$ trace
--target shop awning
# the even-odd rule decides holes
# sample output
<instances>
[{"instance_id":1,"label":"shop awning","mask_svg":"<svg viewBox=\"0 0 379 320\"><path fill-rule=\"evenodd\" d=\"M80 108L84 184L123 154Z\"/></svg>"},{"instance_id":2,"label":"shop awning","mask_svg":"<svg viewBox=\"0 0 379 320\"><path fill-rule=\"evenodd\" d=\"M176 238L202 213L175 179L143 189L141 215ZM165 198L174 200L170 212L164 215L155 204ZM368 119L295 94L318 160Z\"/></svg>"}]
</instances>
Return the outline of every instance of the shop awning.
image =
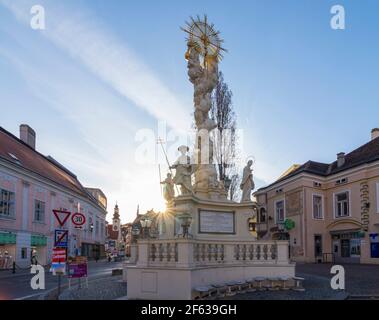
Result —
<instances>
[{"instance_id":1,"label":"shop awning","mask_svg":"<svg viewBox=\"0 0 379 320\"><path fill-rule=\"evenodd\" d=\"M47 237L42 235L32 235L31 238L31 246L46 246L47 244Z\"/></svg>"},{"instance_id":2,"label":"shop awning","mask_svg":"<svg viewBox=\"0 0 379 320\"><path fill-rule=\"evenodd\" d=\"M9 244L16 244L16 233L8 232L0 232L0 245Z\"/></svg>"}]
</instances>

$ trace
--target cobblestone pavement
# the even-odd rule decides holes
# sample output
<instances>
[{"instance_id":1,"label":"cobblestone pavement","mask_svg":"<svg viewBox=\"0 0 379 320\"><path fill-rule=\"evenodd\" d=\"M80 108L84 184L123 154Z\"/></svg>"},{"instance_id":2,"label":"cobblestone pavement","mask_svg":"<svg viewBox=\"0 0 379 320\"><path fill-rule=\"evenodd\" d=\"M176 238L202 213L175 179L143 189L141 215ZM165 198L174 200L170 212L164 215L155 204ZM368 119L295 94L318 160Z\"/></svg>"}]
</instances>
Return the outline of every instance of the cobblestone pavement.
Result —
<instances>
[{"instance_id":1,"label":"cobblestone pavement","mask_svg":"<svg viewBox=\"0 0 379 320\"><path fill-rule=\"evenodd\" d=\"M240 294L230 297L223 298L223 300L339 300L348 298L363 299L369 299L373 297L379 297L379 266L369 265L356 265L350 264L343 265L345 269L345 280L346 290L331 290L330 281L333 275L330 272L332 264L302 264L298 263L296 267L296 275L305 278L303 285L306 290L305 292L298 292L290 290L286 291L268 291ZM89 300L112 299L117 299L121 297L125 297L127 293L126 284L121 281L121 276L114 276L98 280L90 281L88 289L79 289L65 290L59 299L66 300Z\"/></svg>"},{"instance_id":2,"label":"cobblestone pavement","mask_svg":"<svg viewBox=\"0 0 379 320\"><path fill-rule=\"evenodd\" d=\"M332 264L302 264L298 263L296 267L296 275L305 278L303 285L306 290L305 292L287 291L267 291L241 294L230 297L222 298L226 300L316 300L337 300L349 298L356 299L370 299L379 297L379 266L370 265L348 264L343 265L345 269L345 284L346 288L344 291L340 290L331 290L330 281L333 275L330 272Z\"/></svg>"},{"instance_id":3,"label":"cobblestone pavement","mask_svg":"<svg viewBox=\"0 0 379 320\"><path fill-rule=\"evenodd\" d=\"M59 300L111 300L116 299L120 297L126 296L127 292L126 287L127 289L126 283L122 281L122 276L112 276L110 277L94 280L88 282L88 288L85 287L85 281L81 282L82 288L79 289L77 285L73 285L70 290L67 289L60 295Z\"/></svg>"},{"instance_id":4,"label":"cobblestone pavement","mask_svg":"<svg viewBox=\"0 0 379 320\"><path fill-rule=\"evenodd\" d=\"M345 270L345 281L346 291L349 295L368 296L379 296L379 265L346 264L342 264ZM330 280L333 275L330 272L332 265L330 264L298 264L296 268L296 272L301 273L306 277L310 274L316 276L324 277Z\"/></svg>"}]
</instances>

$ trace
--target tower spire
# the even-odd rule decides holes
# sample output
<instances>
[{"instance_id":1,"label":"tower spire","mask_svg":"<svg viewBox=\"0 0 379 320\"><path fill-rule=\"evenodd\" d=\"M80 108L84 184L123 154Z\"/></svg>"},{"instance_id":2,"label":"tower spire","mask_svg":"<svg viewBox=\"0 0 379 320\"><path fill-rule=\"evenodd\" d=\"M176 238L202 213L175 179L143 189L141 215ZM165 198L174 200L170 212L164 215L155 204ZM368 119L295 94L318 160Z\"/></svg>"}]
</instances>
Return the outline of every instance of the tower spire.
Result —
<instances>
[{"instance_id":1,"label":"tower spire","mask_svg":"<svg viewBox=\"0 0 379 320\"><path fill-rule=\"evenodd\" d=\"M119 208L117 203L117 201L114 209L114 212L113 219L115 219L119 220Z\"/></svg>"}]
</instances>

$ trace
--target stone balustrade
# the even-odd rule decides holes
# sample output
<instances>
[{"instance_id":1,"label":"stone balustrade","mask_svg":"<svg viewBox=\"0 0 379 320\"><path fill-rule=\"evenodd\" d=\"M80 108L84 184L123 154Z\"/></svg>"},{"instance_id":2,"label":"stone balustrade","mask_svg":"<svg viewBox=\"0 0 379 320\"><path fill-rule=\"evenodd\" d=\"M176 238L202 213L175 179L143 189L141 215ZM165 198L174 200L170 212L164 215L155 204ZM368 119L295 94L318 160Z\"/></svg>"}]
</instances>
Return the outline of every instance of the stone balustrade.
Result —
<instances>
[{"instance_id":1,"label":"stone balustrade","mask_svg":"<svg viewBox=\"0 0 379 320\"><path fill-rule=\"evenodd\" d=\"M136 265L143 267L166 267L185 268L221 265L239 265L262 264L268 264L272 265L289 263L288 250L288 241L213 241L186 239L173 239L171 240L139 240L137 246L138 259L136 259Z\"/></svg>"}]
</instances>

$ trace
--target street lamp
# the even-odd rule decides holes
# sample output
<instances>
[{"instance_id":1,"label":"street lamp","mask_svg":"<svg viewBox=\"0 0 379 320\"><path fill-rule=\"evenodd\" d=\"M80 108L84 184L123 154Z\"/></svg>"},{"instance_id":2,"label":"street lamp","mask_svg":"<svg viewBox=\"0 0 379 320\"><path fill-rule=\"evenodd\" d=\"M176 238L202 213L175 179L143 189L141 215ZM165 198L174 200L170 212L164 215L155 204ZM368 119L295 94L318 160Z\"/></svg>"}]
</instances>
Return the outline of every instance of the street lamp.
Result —
<instances>
[{"instance_id":1,"label":"street lamp","mask_svg":"<svg viewBox=\"0 0 379 320\"><path fill-rule=\"evenodd\" d=\"M256 219L254 218L250 218L248 219L248 223L249 231L252 232L256 232Z\"/></svg>"},{"instance_id":2,"label":"street lamp","mask_svg":"<svg viewBox=\"0 0 379 320\"><path fill-rule=\"evenodd\" d=\"M143 238L147 237L149 234L149 230L151 226L152 222L150 219L146 218L147 219L140 220L140 223L142 228L142 232Z\"/></svg>"}]
</instances>

